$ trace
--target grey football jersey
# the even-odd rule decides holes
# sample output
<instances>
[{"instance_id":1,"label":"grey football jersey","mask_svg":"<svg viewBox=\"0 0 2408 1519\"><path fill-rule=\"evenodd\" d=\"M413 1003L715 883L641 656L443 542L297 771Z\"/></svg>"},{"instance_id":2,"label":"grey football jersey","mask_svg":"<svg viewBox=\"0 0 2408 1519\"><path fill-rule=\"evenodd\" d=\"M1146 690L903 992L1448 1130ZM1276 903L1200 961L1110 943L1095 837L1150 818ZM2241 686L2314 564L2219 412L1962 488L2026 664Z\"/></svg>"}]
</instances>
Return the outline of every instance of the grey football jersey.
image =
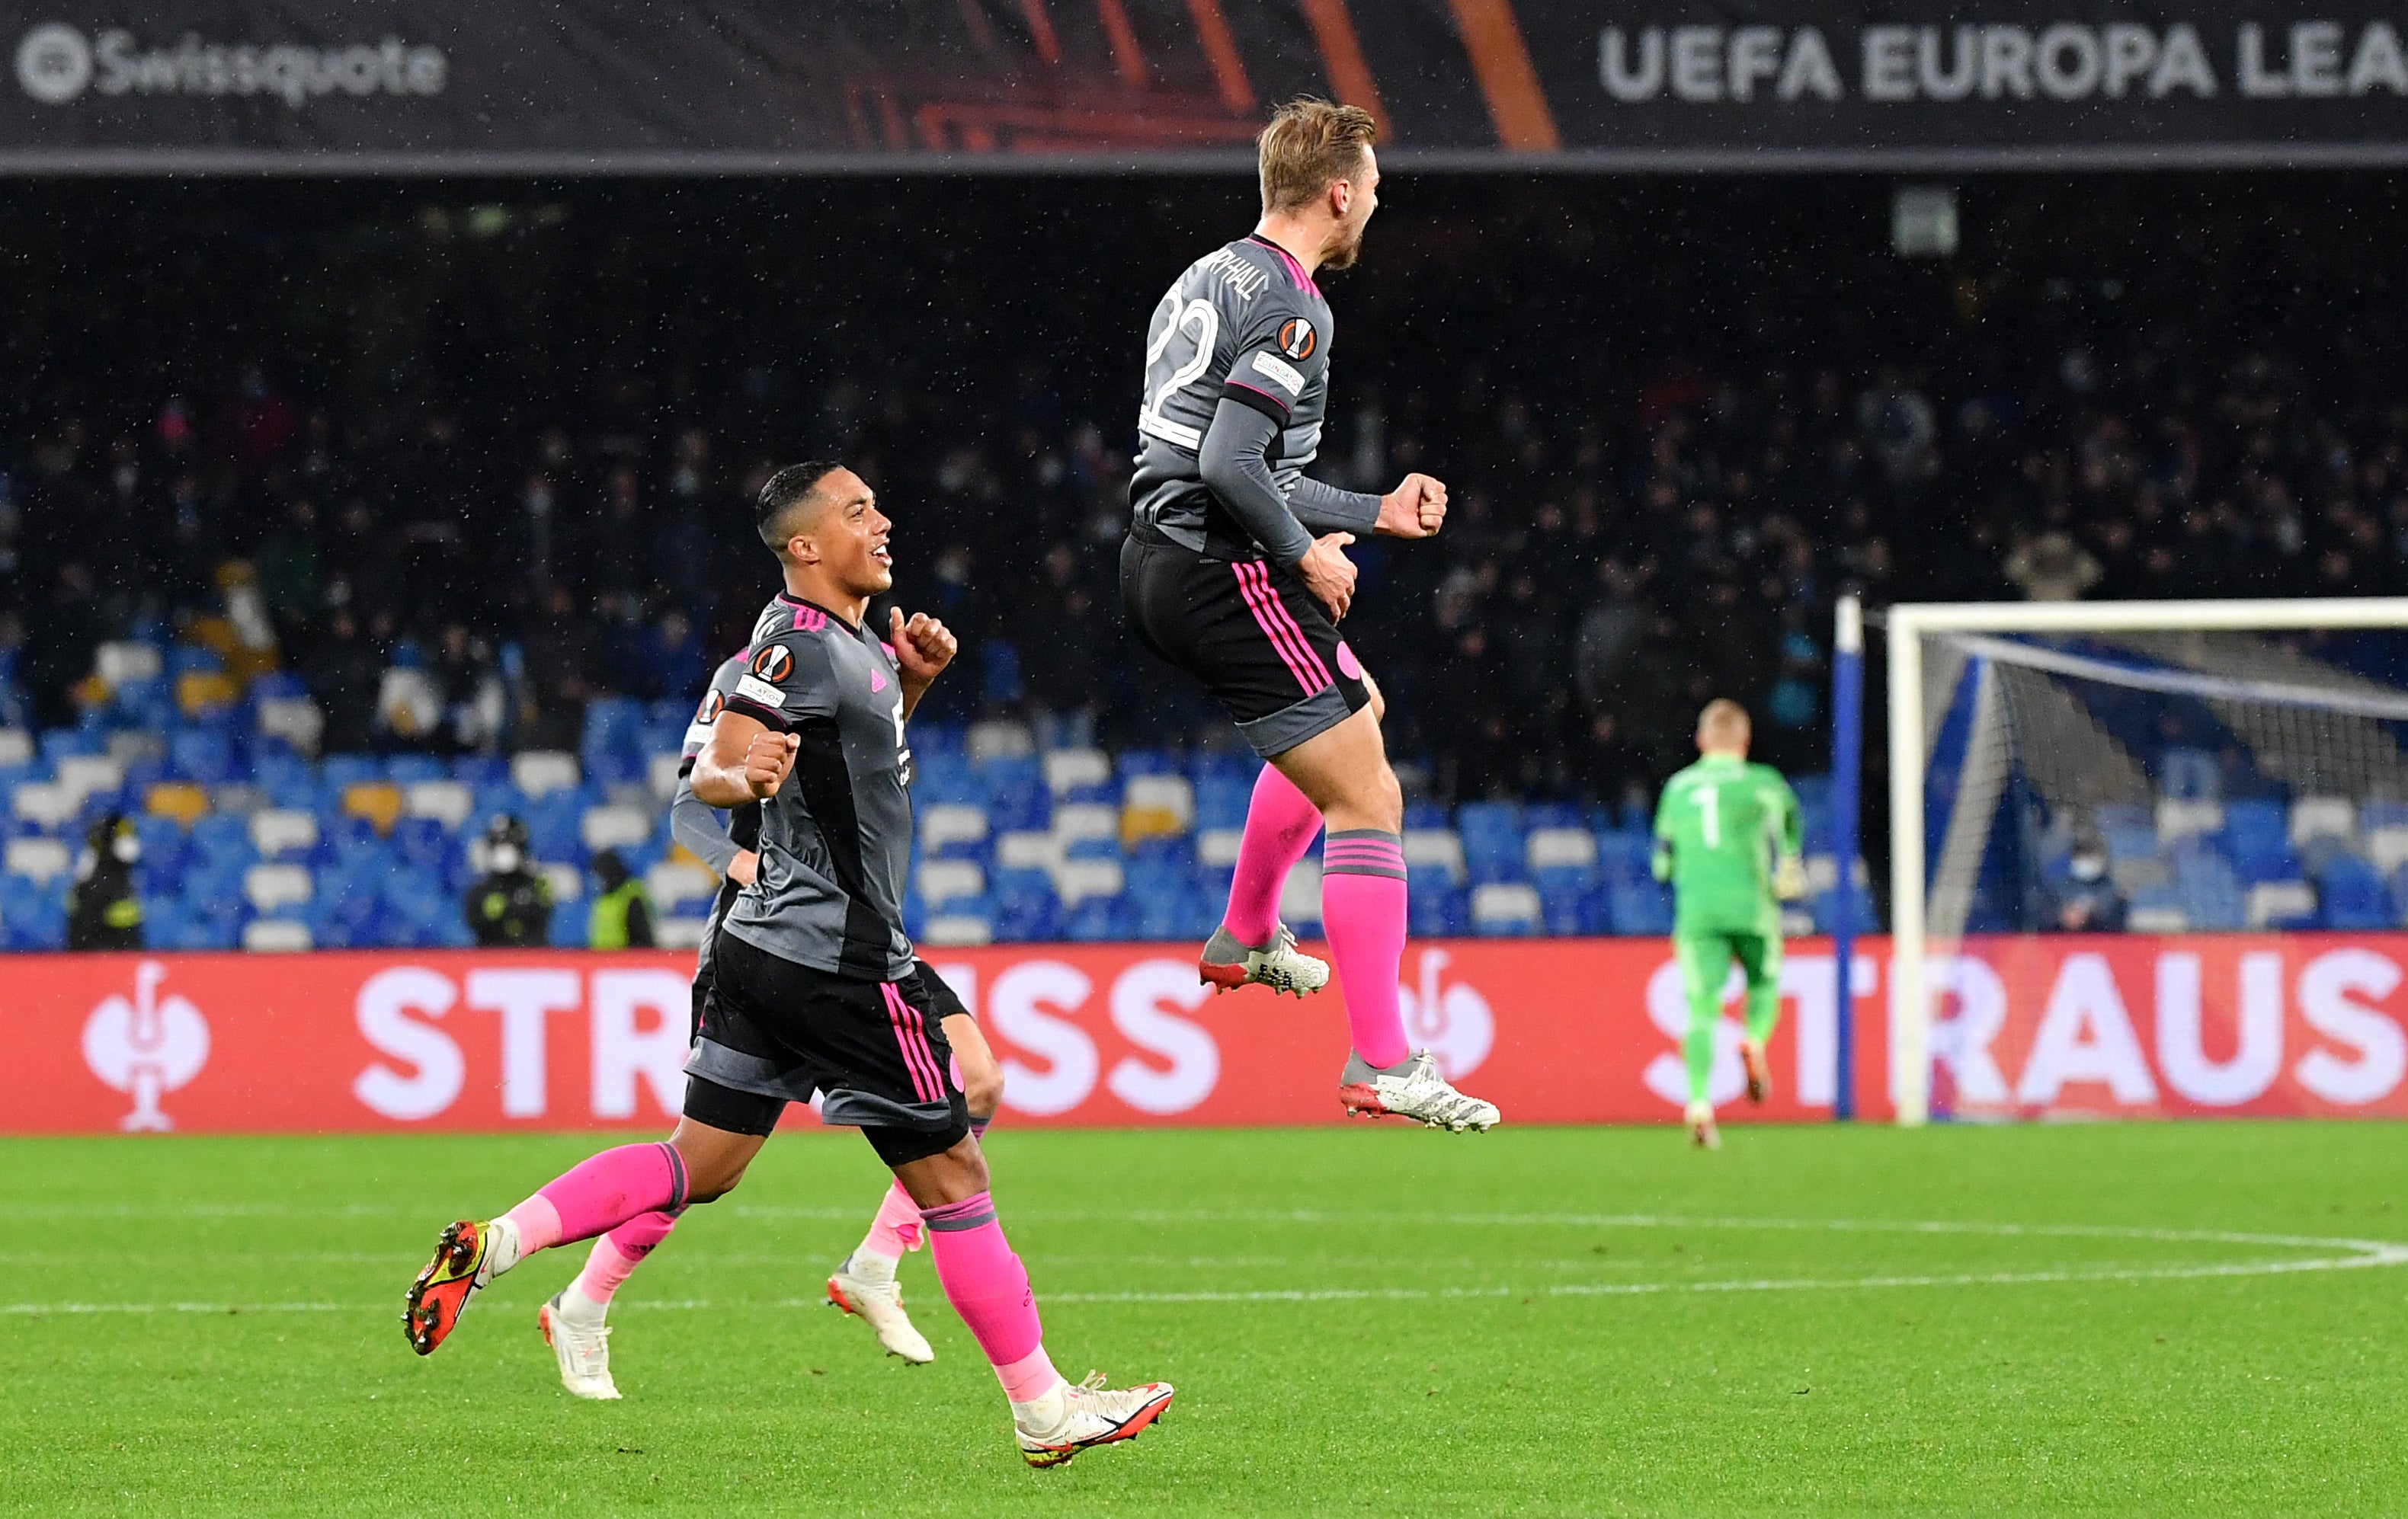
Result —
<instances>
[{"instance_id":1,"label":"grey football jersey","mask_svg":"<svg viewBox=\"0 0 2408 1519\"><path fill-rule=\"evenodd\" d=\"M1139 430L1142 437L1130 491L1138 531L1223 558L1263 558L1262 547L1202 482L1197 462L1202 440L1221 399L1231 399L1262 411L1280 428L1268 462L1283 495L1318 453L1326 403L1328 354L1332 337L1331 312L1315 283L1293 257L1266 239L1252 236L1227 245L1192 265L1160 300L1149 323Z\"/></svg>"},{"instance_id":2,"label":"grey football jersey","mask_svg":"<svg viewBox=\"0 0 2408 1519\"><path fill-rule=\"evenodd\" d=\"M826 972L869 980L896 980L910 972L913 950L902 925L901 905L911 847L910 758L905 740L900 670L882 640L866 626L853 627L834 614L781 592L755 625L749 666L725 701L724 710L745 714L800 739L793 770L776 794L762 803L757 879L739 893L724 917L724 930L765 952Z\"/></svg>"}]
</instances>

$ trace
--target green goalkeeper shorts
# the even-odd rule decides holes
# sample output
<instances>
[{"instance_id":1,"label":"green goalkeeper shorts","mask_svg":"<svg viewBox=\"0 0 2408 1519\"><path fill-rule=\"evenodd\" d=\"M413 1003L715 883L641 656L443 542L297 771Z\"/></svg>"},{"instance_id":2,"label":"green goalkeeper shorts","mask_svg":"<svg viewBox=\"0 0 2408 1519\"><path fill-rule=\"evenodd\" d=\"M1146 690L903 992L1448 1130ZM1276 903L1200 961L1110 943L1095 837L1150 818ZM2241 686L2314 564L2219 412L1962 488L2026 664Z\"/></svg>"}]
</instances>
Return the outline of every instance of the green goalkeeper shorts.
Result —
<instances>
[{"instance_id":1,"label":"green goalkeeper shorts","mask_svg":"<svg viewBox=\"0 0 2408 1519\"><path fill-rule=\"evenodd\" d=\"M1707 1021L1719 1017L1723 1002L1723 990L1730 966L1736 961L1743 974L1750 1006L1768 996L1777 996L1784 951L1781 937L1738 933L1676 933L1671 939L1692 1018Z\"/></svg>"}]
</instances>

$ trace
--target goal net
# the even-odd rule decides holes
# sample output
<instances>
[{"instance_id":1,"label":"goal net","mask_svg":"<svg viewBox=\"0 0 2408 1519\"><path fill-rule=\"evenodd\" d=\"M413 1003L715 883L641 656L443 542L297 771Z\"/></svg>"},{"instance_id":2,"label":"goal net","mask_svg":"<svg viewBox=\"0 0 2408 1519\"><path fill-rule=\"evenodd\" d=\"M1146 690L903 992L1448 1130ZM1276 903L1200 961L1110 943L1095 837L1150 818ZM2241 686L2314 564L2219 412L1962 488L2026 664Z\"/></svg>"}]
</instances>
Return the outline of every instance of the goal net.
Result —
<instances>
[{"instance_id":1,"label":"goal net","mask_svg":"<svg viewBox=\"0 0 2408 1519\"><path fill-rule=\"evenodd\" d=\"M2399 927L2408 887L2408 598L2360 600L1898 606L1887 615L1891 770L1893 1084L1901 1122L1984 1113L1933 1077L1932 1027L1969 935L2128 931L2153 933Z\"/></svg>"}]
</instances>

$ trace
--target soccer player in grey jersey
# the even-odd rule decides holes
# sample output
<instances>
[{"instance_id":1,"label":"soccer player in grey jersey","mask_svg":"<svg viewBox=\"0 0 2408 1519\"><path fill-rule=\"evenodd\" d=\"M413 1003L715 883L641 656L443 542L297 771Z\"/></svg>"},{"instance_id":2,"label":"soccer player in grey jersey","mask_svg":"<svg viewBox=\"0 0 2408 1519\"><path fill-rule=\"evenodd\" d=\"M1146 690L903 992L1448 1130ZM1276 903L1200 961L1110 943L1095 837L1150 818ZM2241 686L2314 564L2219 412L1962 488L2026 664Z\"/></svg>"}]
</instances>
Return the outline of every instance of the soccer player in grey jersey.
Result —
<instances>
[{"instance_id":1,"label":"soccer player in grey jersey","mask_svg":"<svg viewBox=\"0 0 2408 1519\"><path fill-rule=\"evenodd\" d=\"M537 1250L599 1235L641 1214L714 1199L733 1190L788 1103L820 1092L824 1121L859 1127L918 1205L943 1292L986 1354L1008 1397L1019 1452L1031 1466L1054 1466L1091 1447L1128 1439L1154 1423L1174 1396L1166 1383L1118 1390L1065 1381L1050 1361L1026 1271L1003 1235L936 1001L915 969L899 914L911 824L907 717L955 652L954 638L935 619L893 612L884 643L865 620L870 599L893 586L887 521L859 476L835 464L804 464L774 474L756 501L755 527L780 561L786 588L756 624L749 659L690 774L695 795L716 808L765 803L756 872L722 924L681 1122L666 1143L623 1145L587 1159L497 1219L451 1224L405 1299L405 1330L419 1354L439 1348L478 1290Z\"/></svg>"},{"instance_id":2,"label":"soccer player in grey jersey","mask_svg":"<svg viewBox=\"0 0 2408 1519\"><path fill-rule=\"evenodd\" d=\"M1354 262L1379 184L1371 116L1358 108L1303 99L1280 108L1258 140L1263 215L1253 234L1192 264L1156 306L1148 331L1131 526L1120 571L1130 625L1154 653L1204 682L1262 757L1225 918L1199 957L1202 978L1226 989L1252 982L1302 996L1326 984L1329 966L1300 953L1275 910L1285 876L1326 823L1323 919L1343 983L1353 1050L1339 1084L1343 1108L1364 1117L1393 1115L1455 1131L1484 1130L1499 1121L1495 1105L1458 1093L1403 1033L1398 978L1408 922L1400 788L1384 754L1379 692L1336 628L1350 606L1356 575L1343 550L1360 531L1426 538L1442 526L1447 493L1437 480L1412 473L1384 497L1339 490L1304 475L1321 445L1334 322L1314 274Z\"/></svg>"},{"instance_id":3,"label":"soccer player in grey jersey","mask_svg":"<svg viewBox=\"0 0 2408 1519\"><path fill-rule=\"evenodd\" d=\"M722 812L694 795L690 771L728 696L749 670L749 649L724 661L715 672L684 737L677 788L668 810L672 838L723 881L704 925L694 982L693 1025L697 1038L711 975L712 939L728 907L755 876L761 808L757 802ZM614 1295L674 1229L679 1213L654 1210L598 1236L577 1279L538 1309L538 1326L553 1352L564 1387L577 1397L607 1400L621 1397L609 1367L608 1314ZM919 1365L935 1360L934 1349L909 1319L896 1274L901 1256L921 1247L925 1238L917 1206L897 1182L889 1187L862 1242L828 1280L828 1301L868 1325L888 1353ZM971 1014L923 961L915 967L943 1013L941 1026L960 1063L965 1099L974 1133L982 1134L998 1106L1003 1084L999 1067Z\"/></svg>"}]
</instances>

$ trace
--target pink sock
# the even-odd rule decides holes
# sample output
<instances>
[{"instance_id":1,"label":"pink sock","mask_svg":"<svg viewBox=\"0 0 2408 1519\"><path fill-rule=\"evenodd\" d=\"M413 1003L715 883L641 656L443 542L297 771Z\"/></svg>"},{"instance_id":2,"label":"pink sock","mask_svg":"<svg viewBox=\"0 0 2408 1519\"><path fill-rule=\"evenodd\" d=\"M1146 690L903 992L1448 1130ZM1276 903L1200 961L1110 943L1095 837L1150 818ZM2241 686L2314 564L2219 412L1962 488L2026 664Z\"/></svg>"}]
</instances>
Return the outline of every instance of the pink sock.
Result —
<instances>
[{"instance_id":1,"label":"pink sock","mask_svg":"<svg viewBox=\"0 0 2408 1519\"><path fill-rule=\"evenodd\" d=\"M683 1162L673 1147L664 1141L621 1146L594 1155L553 1181L504 1216L517 1227L522 1257L545 1248L592 1238L649 1211L681 1210L685 1202L686 1182Z\"/></svg>"},{"instance_id":2,"label":"pink sock","mask_svg":"<svg viewBox=\"0 0 2408 1519\"><path fill-rule=\"evenodd\" d=\"M863 1242L864 1248L877 1254L897 1259L919 1247L924 1238L921 1210L897 1180L891 1185Z\"/></svg>"},{"instance_id":3,"label":"pink sock","mask_svg":"<svg viewBox=\"0 0 2408 1519\"><path fill-rule=\"evenodd\" d=\"M1325 846L1323 889L1324 924L1343 992L1354 1048L1371 1066L1385 1068L1402 1061L1412 1053L1402 1027L1398 981L1408 920L1407 879L1400 836L1384 830L1333 831Z\"/></svg>"},{"instance_id":4,"label":"pink sock","mask_svg":"<svg viewBox=\"0 0 2408 1519\"><path fill-rule=\"evenodd\" d=\"M1263 765L1253 792L1224 922L1230 934L1250 948L1268 945L1277 929L1279 898L1289 871L1308 849L1322 822L1321 814L1300 790L1272 765Z\"/></svg>"},{"instance_id":5,"label":"pink sock","mask_svg":"<svg viewBox=\"0 0 2408 1519\"><path fill-rule=\"evenodd\" d=\"M995 1369L1009 1400L1028 1403L1045 1396L1063 1382L1043 1351L1041 1325L1023 1262L1012 1252L999 1225L990 1194L982 1192L966 1200L922 1211L939 1278L949 1301L968 1327Z\"/></svg>"},{"instance_id":6,"label":"pink sock","mask_svg":"<svg viewBox=\"0 0 2408 1519\"><path fill-rule=\"evenodd\" d=\"M584 1268L572 1285L584 1298L598 1305L609 1305L615 1292L673 1228L679 1214L663 1210L638 1215L596 1239Z\"/></svg>"}]
</instances>

